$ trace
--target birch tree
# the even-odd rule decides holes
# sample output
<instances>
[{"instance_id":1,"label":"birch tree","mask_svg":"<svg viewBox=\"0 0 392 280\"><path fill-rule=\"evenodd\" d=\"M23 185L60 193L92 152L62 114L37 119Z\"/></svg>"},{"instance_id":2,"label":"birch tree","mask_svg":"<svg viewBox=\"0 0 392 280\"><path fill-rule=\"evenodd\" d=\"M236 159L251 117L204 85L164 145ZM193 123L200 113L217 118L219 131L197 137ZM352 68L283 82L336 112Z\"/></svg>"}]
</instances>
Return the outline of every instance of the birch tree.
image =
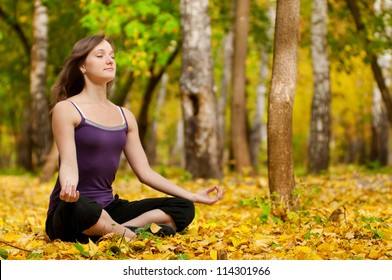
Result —
<instances>
[{"instance_id":1,"label":"birch tree","mask_svg":"<svg viewBox=\"0 0 392 280\"><path fill-rule=\"evenodd\" d=\"M331 105L330 66L327 45L327 25L328 11L327 0L314 0L313 2L311 22L312 26L311 37L311 51L313 71L313 95L311 112L310 133L308 149L308 170L313 173L317 173L328 168L329 162L329 149L331 121L330 110Z\"/></svg>"},{"instance_id":2,"label":"birch tree","mask_svg":"<svg viewBox=\"0 0 392 280\"><path fill-rule=\"evenodd\" d=\"M195 177L201 177L206 178L222 176L221 160L220 158L222 146L218 141L217 112L216 96L214 90L213 68L211 46L211 35L210 18L208 12L208 0L181 0L180 6L181 10L182 44L182 66L180 82L184 123L184 138L186 169Z\"/></svg>"},{"instance_id":3,"label":"birch tree","mask_svg":"<svg viewBox=\"0 0 392 280\"><path fill-rule=\"evenodd\" d=\"M52 143L49 116L48 102L46 94L46 76L47 54L48 30L48 18L47 9L43 4L41 0L34 0L33 34L33 42L31 52L30 90L31 96L31 135L33 151L33 160L39 165L43 164L45 157L49 151Z\"/></svg>"},{"instance_id":4,"label":"birch tree","mask_svg":"<svg viewBox=\"0 0 392 280\"><path fill-rule=\"evenodd\" d=\"M387 165L389 161L389 154L390 126L388 122L388 118L386 109L382 99L380 91L378 87L374 86L373 92L372 115L372 136L371 147L370 160L377 162L383 166ZM389 89L391 85L392 63L392 55L389 53L384 53L377 59L383 72L386 73L385 78L385 83ZM377 17L381 14L385 8L392 8L392 0L377 0L374 5L374 7ZM392 34L392 27L388 26L385 31L389 38ZM391 15L389 13L389 19L391 19ZM377 38L377 33L373 35Z\"/></svg>"}]
</instances>

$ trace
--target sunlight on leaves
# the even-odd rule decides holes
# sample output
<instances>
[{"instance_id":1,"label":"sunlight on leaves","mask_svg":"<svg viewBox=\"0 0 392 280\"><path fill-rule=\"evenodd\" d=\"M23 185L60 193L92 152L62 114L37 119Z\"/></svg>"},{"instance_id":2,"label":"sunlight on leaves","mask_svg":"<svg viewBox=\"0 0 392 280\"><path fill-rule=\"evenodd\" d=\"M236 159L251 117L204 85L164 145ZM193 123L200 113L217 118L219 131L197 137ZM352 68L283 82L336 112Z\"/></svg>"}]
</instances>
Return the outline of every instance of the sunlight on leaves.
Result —
<instances>
[{"instance_id":1,"label":"sunlight on leaves","mask_svg":"<svg viewBox=\"0 0 392 280\"><path fill-rule=\"evenodd\" d=\"M160 226L152 223L148 228L142 229L136 239L130 241L116 234L108 234L96 242L89 240L87 244L64 242L58 240L50 241L44 231L47 202L53 183L40 184L38 178L27 176L0 176L0 188L2 195L0 199L0 259L62 259L75 260L79 259L108 260L112 259L169 260L219 260L224 259L319 260L363 259L382 260L392 259L392 210L389 206L392 196L392 176L379 174L372 175L355 172L330 174L323 176L311 176L300 178L294 192L300 203L299 211L286 211L282 217L276 215L268 195L267 179L263 177L224 177L219 183L215 180L183 180L179 177L177 183L194 192L208 185L219 184L228 191L223 200L212 206L196 204L196 216L193 222L186 230L171 237L160 238L153 234L160 230ZM126 177L118 179L114 188L121 198L132 200L161 196L157 192L141 184L135 178Z\"/></svg>"}]
</instances>

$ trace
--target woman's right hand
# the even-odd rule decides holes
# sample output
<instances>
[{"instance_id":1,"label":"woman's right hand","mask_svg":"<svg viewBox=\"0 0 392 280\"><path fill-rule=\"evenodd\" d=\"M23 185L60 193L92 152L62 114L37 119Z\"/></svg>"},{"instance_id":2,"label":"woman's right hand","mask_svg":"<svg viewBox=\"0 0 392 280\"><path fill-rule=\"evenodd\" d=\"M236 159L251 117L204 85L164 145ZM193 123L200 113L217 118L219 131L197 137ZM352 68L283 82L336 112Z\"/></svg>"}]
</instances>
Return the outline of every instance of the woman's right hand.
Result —
<instances>
[{"instance_id":1,"label":"woman's right hand","mask_svg":"<svg viewBox=\"0 0 392 280\"><path fill-rule=\"evenodd\" d=\"M72 184L68 181L67 180L63 186L62 184L60 195L59 194L60 199L66 202L76 202L79 198L79 191L76 190L76 185L74 184Z\"/></svg>"}]
</instances>

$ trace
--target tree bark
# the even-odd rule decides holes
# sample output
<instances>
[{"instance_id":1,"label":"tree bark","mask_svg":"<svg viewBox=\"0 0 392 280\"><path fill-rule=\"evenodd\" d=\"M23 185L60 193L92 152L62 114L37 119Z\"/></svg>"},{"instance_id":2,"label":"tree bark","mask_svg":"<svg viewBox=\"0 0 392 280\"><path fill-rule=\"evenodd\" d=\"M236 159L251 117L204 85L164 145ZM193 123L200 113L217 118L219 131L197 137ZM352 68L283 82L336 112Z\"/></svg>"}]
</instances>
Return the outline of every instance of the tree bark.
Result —
<instances>
[{"instance_id":1,"label":"tree bark","mask_svg":"<svg viewBox=\"0 0 392 280\"><path fill-rule=\"evenodd\" d=\"M181 0L181 20L183 40L182 69L180 81L180 87L182 98L182 103L184 123L184 140L186 164L186 169L195 177L209 178L222 176L221 162L220 157L222 147L219 142L218 137L217 117L216 113L217 109L216 99L214 89L213 69L211 45L211 35L210 18L208 12L208 0Z\"/></svg>"},{"instance_id":2,"label":"tree bark","mask_svg":"<svg viewBox=\"0 0 392 280\"><path fill-rule=\"evenodd\" d=\"M331 120L330 113L331 101L330 78L330 66L327 45L327 23L328 13L327 0L314 0L312 10L311 52L312 56L313 76L313 95L311 112L310 133L308 152L309 159L308 166L309 171L316 174L323 170L328 169L329 161L329 152L330 132Z\"/></svg>"},{"instance_id":3,"label":"tree bark","mask_svg":"<svg viewBox=\"0 0 392 280\"><path fill-rule=\"evenodd\" d=\"M31 136L33 147L33 160L38 166L43 164L46 156L50 149L52 143L49 114L48 101L46 94L46 75L47 53L48 29L48 20L47 9L40 0L34 0L34 7L33 32L33 43L31 53L30 91L31 95Z\"/></svg>"},{"instance_id":4,"label":"tree bark","mask_svg":"<svg viewBox=\"0 0 392 280\"><path fill-rule=\"evenodd\" d=\"M373 162L378 162L379 165L384 166L388 165L389 157L389 142L390 130L386 112L384 104L382 102L381 95L377 87L373 92L372 117L372 136L371 143L370 160Z\"/></svg>"},{"instance_id":5,"label":"tree bark","mask_svg":"<svg viewBox=\"0 0 392 280\"><path fill-rule=\"evenodd\" d=\"M246 80L246 58L247 54L249 26L250 4L249 0L237 0L236 3L234 41L234 51L232 77L232 101L231 124L231 140L232 148L235 164L235 170L238 172L242 172L247 169L252 169L247 133L246 104L245 92Z\"/></svg>"},{"instance_id":6,"label":"tree bark","mask_svg":"<svg viewBox=\"0 0 392 280\"><path fill-rule=\"evenodd\" d=\"M32 147L30 139L31 132L30 115L31 110L29 105L23 112L23 117L22 130L18 135L16 140L17 152L17 164L22 167L26 170L31 171L34 169L32 159Z\"/></svg>"},{"instance_id":7,"label":"tree bark","mask_svg":"<svg viewBox=\"0 0 392 280\"><path fill-rule=\"evenodd\" d=\"M175 142L173 146L170 150L170 165L174 165L179 166L182 168L185 168L184 144L184 123L182 118L178 120L176 127L176 138Z\"/></svg>"},{"instance_id":8,"label":"tree bark","mask_svg":"<svg viewBox=\"0 0 392 280\"><path fill-rule=\"evenodd\" d=\"M389 164L390 147L389 149L390 141L390 126L388 120L388 115L382 100L381 94L378 88L374 87L373 92L372 115L372 136L371 143L370 160L381 166L385 166ZM380 56L378 60L380 66L385 76L385 83L388 88L390 88L392 79L391 75L392 65L392 54L386 53ZM374 8L376 15L380 15L385 5L392 7L392 0L377 0L374 4ZM388 37L392 35L392 27L387 27L385 31Z\"/></svg>"},{"instance_id":9,"label":"tree bark","mask_svg":"<svg viewBox=\"0 0 392 280\"><path fill-rule=\"evenodd\" d=\"M226 137L226 132L227 124L226 122L228 98L230 93L232 77L233 66L234 38L234 26L235 4L235 0L230 1L231 6L229 16L230 14L230 24L227 33L224 37L222 42L223 64L223 69L222 76L220 82L221 87L219 96L218 101L218 133L219 143L221 143L222 147L221 151L223 155L220 155L221 161L222 166L225 166L229 160L229 156L231 152L231 146L230 142ZM226 149L229 148L230 150Z\"/></svg>"},{"instance_id":10,"label":"tree bark","mask_svg":"<svg viewBox=\"0 0 392 280\"><path fill-rule=\"evenodd\" d=\"M275 202L280 202L284 207L291 208L295 207L292 192L295 186L293 159L292 156L292 113L296 87L297 73L297 59L299 20L300 16L300 0L277 0L277 8L275 29L274 52L272 78L269 98L268 111L268 168L269 185L271 196Z\"/></svg>"},{"instance_id":11,"label":"tree bark","mask_svg":"<svg viewBox=\"0 0 392 280\"><path fill-rule=\"evenodd\" d=\"M166 90L168 79L168 74L165 73L162 77L161 81L161 85L159 90L153 118L150 128L150 130L148 134L149 136L146 142L146 152L149 162L151 165L155 165L157 161L156 158L157 135L157 131L159 116L161 109L163 105L166 94Z\"/></svg>"},{"instance_id":12,"label":"tree bark","mask_svg":"<svg viewBox=\"0 0 392 280\"><path fill-rule=\"evenodd\" d=\"M233 39L234 35L232 30L229 31L224 38L223 43L223 73L221 81L221 89L220 94L218 100L218 133L219 141L222 146L222 154L220 157L222 160L222 164L225 164L225 159L226 133L226 112L228 96L231 78L232 65L233 53Z\"/></svg>"}]
</instances>

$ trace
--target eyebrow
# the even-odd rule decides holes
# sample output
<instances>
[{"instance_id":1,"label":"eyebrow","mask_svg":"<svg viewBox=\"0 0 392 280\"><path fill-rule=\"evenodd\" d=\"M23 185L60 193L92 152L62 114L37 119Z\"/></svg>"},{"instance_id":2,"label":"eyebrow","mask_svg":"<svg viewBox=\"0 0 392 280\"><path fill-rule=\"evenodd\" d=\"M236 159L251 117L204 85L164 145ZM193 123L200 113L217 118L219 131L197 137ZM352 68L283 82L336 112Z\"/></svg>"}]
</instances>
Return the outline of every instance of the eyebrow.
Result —
<instances>
[{"instance_id":1,"label":"eyebrow","mask_svg":"<svg viewBox=\"0 0 392 280\"><path fill-rule=\"evenodd\" d=\"M103 49L99 49L95 51L94 50L94 54L101 52L105 52L105 50ZM110 54L114 54L114 50L112 50L108 53Z\"/></svg>"}]
</instances>

